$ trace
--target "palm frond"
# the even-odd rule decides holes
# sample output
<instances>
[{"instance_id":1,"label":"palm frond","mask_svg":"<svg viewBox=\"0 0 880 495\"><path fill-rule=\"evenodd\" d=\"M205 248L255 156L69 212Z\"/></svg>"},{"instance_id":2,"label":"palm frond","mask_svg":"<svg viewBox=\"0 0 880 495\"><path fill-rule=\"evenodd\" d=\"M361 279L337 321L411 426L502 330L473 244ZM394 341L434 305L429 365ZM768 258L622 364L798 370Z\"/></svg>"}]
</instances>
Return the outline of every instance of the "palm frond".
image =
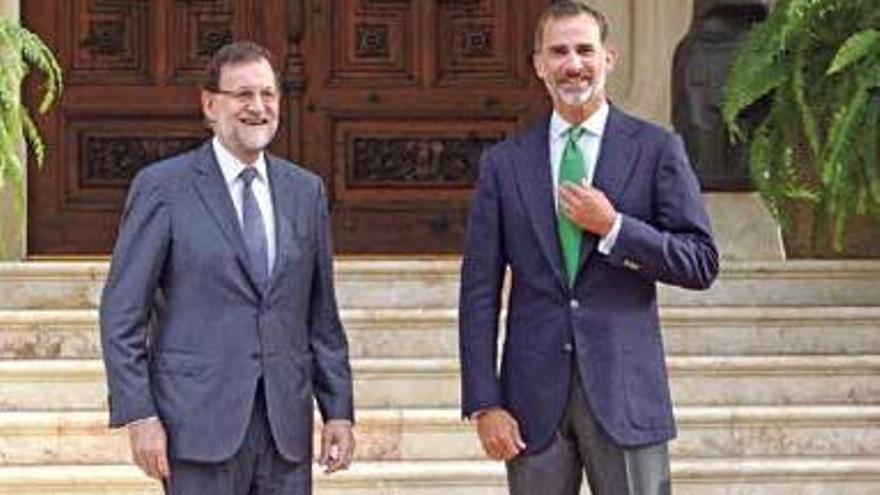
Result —
<instances>
[{"instance_id":1,"label":"palm frond","mask_svg":"<svg viewBox=\"0 0 880 495\"><path fill-rule=\"evenodd\" d=\"M38 165L42 165L45 154L45 148L38 129L27 108L21 102L21 87L30 67L34 67L43 76L41 90L42 95L38 110L44 114L60 97L63 86L62 69L49 47L35 34L7 18L0 17L0 109L0 187L12 186L14 198L13 205L18 211L22 208L25 188L24 181L24 170L25 166L19 153L23 142L32 152Z\"/></svg>"},{"instance_id":2,"label":"palm frond","mask_svg":"<svg viewBox=\"0 0 880 495\"><path fill-rule=\"evenodd\" d=\"M741 138L743 133L736 124L750 105L772 92L769 111L752 135L749 147L749 169L754 184L772 211L784 222L783 208L790 202L812 204L814 209L814 234L821 228L830 231L834 248L841 250L848 220L854 215L866 212L880 218L880 171L878 167L880 118L880 0L779 0L766 20L755 28L740 51L725 86L722 114L732 138Z\"/></svg>"},{"instance_id":3,"label":"palm frond","mask_svg":"<svg viewBox=\"0 0 880 495\"><path fill-rule=\"evenodd\" d=\"M26 108L23 105L21 108L22 128L25 139L34 155L38 167L43 165L45 154L45 147L36 125L28 113Z\"/></svg>"},{"instance_id":4,"label":"palm frond","mask_svg":"<svg viewBox=\"0 0 880 495\"><path fill-rule=\"evenodd\" d=\"M862 170L866 186L866 201L865 214L880 214L880 169L880 132L880 94L874 94L867 106L863 131L860 135L861 141L857 147L860 151L862 162Z\"/></svg>"},{"instance_id":5,"label":"palm frond","mask_svg":"<svg viewBox=\"0 0 880 495\"><path fill-rule=\"evenodd\" d=\"M855 63L870 55L880 53L880 31L871 29L853 34L848 38L838 51L827 73L829 75L835 74Z\"/></svg>"},{"instance_id":6,"label":"palm frond","mask_svg":"<svg viewBox=\"0 0 880 495\"><path fill-rule=\"evenodd\" d=\"M748 36L748 40L734 62L722 95L722 116L724 121L734 138L742 138L742 133L737 121L738 116L756 102L784 84L786 77L782 39L780 31L783 19L779 16L771 16L763 23L758 25Z\"/></svg>"}]
</instances>

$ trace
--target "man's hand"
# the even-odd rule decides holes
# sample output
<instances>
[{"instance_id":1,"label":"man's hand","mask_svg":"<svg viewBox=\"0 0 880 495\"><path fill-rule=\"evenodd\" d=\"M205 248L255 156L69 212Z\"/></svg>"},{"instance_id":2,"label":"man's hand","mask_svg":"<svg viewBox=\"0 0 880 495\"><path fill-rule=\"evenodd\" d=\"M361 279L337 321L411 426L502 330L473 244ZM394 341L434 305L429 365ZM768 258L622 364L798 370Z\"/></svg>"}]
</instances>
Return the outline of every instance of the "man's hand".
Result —
<instances>
[{"instance_id":1,"label":"man's hand","mask_svg":"<svg viewBox=\"0 0 880 495\"><path fill-rule=\"evenodd\" d=\"M325 423L322 429L321 449L319 463L324 467L325 473L329 474L341 470L347 469L351 463L355 447L355 442L352 431L352 425L350 421L346 420L330 420Z\"/></svg>"},{"instance_id":2,"label":"man's hand","mask_svg":"<svg viewBox=\"0 0 880 495\"><path fill-rule=\"evenodd\" d=\"M165 430L158 418L153 417L135 422L127 426L133 458L134 462L141 468L144 473L153 478L160 480L167 479L170 475L170 469L167 454L167 440Z\"/></svg>"},{"instance_id":3,"label":"man's hand","mask_svg":"<svg viewBox=\"0 0 880 495\"><path fill-rule=\"evenodd\" d=\"M585 181L580 184L568 182L561 185L559 189L560 208L573 223L585 231L603 237L609 233L613 226L617 213L603 192L589 185Z\"/></svg>"},{"instance_id":4,"label":"man's hand","mask_svg":"<svg viewBox=\"0 0 880 495\"><path fill-rule=\"evenodd\" d=\"M521 437L519 427L515 418L502 408L492 408L480 413L477 417L477 430L479 438L484 450L489 457L496 460L509 460L517 456L526 446Z\"/></svg>"}]
</instances>

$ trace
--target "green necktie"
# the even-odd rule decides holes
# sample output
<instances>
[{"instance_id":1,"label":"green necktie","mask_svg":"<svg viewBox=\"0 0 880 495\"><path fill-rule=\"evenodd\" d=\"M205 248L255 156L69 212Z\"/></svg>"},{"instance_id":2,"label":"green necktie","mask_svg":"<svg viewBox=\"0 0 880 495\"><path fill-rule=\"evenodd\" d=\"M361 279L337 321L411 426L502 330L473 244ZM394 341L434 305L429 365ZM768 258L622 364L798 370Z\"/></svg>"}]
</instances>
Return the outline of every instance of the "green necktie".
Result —
<instances>
[{"instance_id":1,"label":"green necktie","mask_svg":"<svg viewBox=\"0 0 880 495\"><path fill-rule=\"evenodd\" d=\"M573 224L564 213L560 205L557 214L558 232L569 286L573 286L578 268L582 234L580 228ZM580 184L586 175L586 170L584 157L576 143L585 130L577 126L572 126L568 132L568 139L561 159L559 177L559 185L569 182Z\"/></svg>"}]
</instances>

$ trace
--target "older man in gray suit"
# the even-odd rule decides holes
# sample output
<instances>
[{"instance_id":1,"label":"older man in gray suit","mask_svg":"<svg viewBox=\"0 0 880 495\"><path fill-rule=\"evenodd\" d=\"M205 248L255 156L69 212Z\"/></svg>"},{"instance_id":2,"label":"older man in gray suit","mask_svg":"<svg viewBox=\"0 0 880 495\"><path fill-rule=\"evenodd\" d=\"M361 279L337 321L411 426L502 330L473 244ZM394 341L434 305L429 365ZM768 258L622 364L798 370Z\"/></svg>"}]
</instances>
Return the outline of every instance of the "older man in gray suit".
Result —
<instances>
[{"instance_id":1,"label":"older man in gray suit","mask_svg":"<svg viewBox=\"0 0 880 495\"><path fill-rule=\"evenodd\" d=\"M238 42L219 49L208 67L202 93L202 108L215 136L195 150L147 167L132 182L101 303L100 326L109 387L110 424L128 428L134 460L148 475L162 480L167 494L243 495L247 494L298 495L311 493L313 398L317 400L324 422L320 461L329 473L347 467L353 454L353 397L347 346L334 295L327 201L321 180L305 170L264 151L277 131L280 98L277 78L266 50L252 43Z\"/></svg>"}]
</instances>

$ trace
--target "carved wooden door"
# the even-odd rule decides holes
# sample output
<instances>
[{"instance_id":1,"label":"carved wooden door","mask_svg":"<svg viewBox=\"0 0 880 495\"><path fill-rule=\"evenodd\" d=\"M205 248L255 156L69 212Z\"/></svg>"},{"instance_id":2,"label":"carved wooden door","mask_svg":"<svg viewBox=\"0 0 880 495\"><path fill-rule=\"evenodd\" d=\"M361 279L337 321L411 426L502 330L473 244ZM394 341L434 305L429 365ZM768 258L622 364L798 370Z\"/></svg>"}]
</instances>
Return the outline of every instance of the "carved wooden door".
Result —
<instances>
[{"instance_id":1,"label":"carved wooden door","mask_svg":"<svg viewBox=\"0 0 880 495\"><path fill-rule=\"evenodd\" d=\"M334 239L341 251L362 253L455 252L460 250L468 202L477 173L477 162L482 149L514 131L548 107L530 66L531 34L535 17L547 0L325 0L311 2L304 43L309 78L303 94L303 111L301 120L303 160L324 176L333 198Z\"/></svg>"},{"instance_id":2,"label":"carved wooden door","mask_svg":"<svg viewBox=\"0 0 880 495\"><path fill-rule=\"evenodd\" d=\"M285 90L281 127L272 149L324 176L332 202L336 251L350 253L433 253L458 251L461 241L467 204L477 172L480 150L524 125L548 107L528 62L533 20L548 0L64 0L31 0L22 4L25 24L42 35L59 54L67 81L61 106L40 120L49 148L45 169L29 173L29 253L35 255L102 254L111 251L120 210L130 178L145 164L196 145L208 135L201 121L197 85L202 67L216 48L233 39L254 39L274 52Z\"/></svg>"}]
</instances>

